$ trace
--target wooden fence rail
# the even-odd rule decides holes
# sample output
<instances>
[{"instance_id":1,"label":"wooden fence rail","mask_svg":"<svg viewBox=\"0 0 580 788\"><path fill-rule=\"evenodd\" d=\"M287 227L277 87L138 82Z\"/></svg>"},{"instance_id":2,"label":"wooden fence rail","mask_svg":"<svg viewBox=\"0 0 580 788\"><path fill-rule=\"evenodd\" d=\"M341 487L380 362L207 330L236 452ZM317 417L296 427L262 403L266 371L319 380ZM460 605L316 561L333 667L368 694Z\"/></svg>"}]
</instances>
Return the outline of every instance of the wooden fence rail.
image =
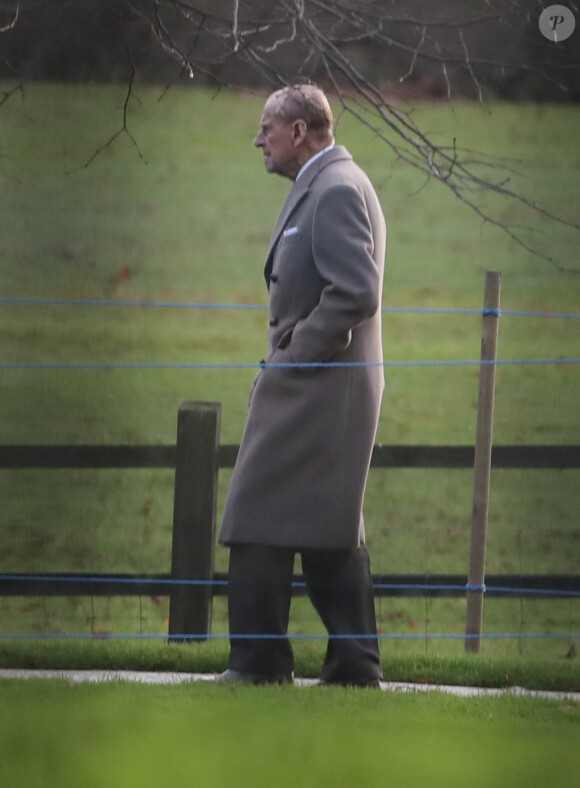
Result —
<instances>
[{"instance_id":1,"label":"wooden fence rail","mask_svg":"<svg viewBox=\"0 0 580 788\"><path fill-rule=\"evenodd\" d=\"M115 574L97 573L92 574L80 573L63 574L59 573L12 573L0 575L0 596L20 597L39 596L89 596L93 597L112 596L170 596L178 582L170 573L136 575L119 573ZM451 574L374 574L375 597L404 598L461 598L466 596L467 575ZM488 598L517 598L523 596L523 588L527 599L561 598L570 593L580 594L580 575L539 575L487 574L486 579ZM225 596L227 592L227 573L214 573L211 581L207 583L212 596ZM305 596L304 577L297 573L294 577L293 597Z\"/></svg>"},{"instance_id":2,"label":"wooden fence rail","mask_svg":"<svg viewBox=\"0 0 580 788\"><path fill-rule=\"evenodd\" d=\"M32 445L0 445L0 469L175 469L177 464L177 447L173 445ZM428 468L473 469L475 447L467 445L375 445L373 452L371 466L375 468ZM496 469L580 469L580 445L499 445L492 448L492 467ZM224 444L218 447L218 463L220 468L233 468L240 446Z\"/></svg>"},{"instance_id":3,"label":"wooden fence rail","mask_svg":"<svg viewBox=\"0 0 580 788\"><path fill-rule=\"evenodd\" d=\"M138 576L132 575L82 574L56 575L50 574L6 573L0 574L0 596L103 596L164 595L170 597L169 640L205 640L210 634L212 597L225 594L227 577L214 572L214 558L217 480L219 468L233 468L239 446L219 444L220 404L187 402L179 408L176 445L10 446L0 446L0 469L130 469L162 468L175 470L172 565L170 574ZM461 445L441 446L376 445L373 452L371 468L393 468L474 469L474 447ZM494 446L492 453L492 468L497 469L535 468L565 469L580 468L580 445L554 446ZM467 577L462 575L373 575L377 596L434 597L466 596ZM523 588L527 597L553 597L555 592L580 592L580 576L538 575L488 575L489 596L518 596ZM293 594L304 594L301 576L296 575Z\"/></svg>"}]
</instances>

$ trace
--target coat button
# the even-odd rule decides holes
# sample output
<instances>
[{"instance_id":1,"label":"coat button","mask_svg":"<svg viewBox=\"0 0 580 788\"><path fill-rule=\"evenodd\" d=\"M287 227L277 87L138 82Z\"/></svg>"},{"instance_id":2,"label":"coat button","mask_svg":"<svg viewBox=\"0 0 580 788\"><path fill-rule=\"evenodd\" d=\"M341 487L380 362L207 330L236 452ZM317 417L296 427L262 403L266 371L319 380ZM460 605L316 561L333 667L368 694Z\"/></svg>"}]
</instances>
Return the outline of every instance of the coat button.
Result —
<instances>
[{"instance_id":1,"label":"coat button","mask_svg":"<svg viewBox=\"0 0 580 788\"><path fill-rule=\"evenodd\" d=\"M272 319L269 322L270 327L274 327L278 325L279 323L279 319L276 317Z\"/></svg>"},{"instance_id":2,"label":"coat button","mask_svg":"<svg viewBox=\"0 0 580 788\"><path fill-rule=\"evenodd\" d=\"M273 283L277 283L278 281L278 275L276 274L272 274L270 277L270 281Z\"/></svg>"}]
</instances>

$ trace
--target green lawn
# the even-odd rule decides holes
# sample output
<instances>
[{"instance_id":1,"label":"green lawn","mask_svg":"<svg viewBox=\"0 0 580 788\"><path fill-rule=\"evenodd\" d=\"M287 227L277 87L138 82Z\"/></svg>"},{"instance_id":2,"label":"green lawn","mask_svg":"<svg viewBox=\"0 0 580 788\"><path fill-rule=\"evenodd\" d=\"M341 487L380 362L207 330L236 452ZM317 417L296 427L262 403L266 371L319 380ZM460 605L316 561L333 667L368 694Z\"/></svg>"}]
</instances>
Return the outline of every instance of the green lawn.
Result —
<instances>
[{"instance_id":1,"label":"green lawn","mask_svg":"<svg viewBox=\"0 0 580 788\"><path fill-rule=\"evenodd\" d=\"M476 788L521 788L556 784L561 788L576 787L580 773L578 749L578 708L568 701L543 701L506 697L465 700L441 695L407 695L321 688L230 688L215 686L146 687L117 684L96 687L58 682L1 682L0 753L3 783L11 788L107 788L212 786L341 786L345 788L395 785L399 788L422 788L426 785L454 788L468 783Z\"/></svg>"},{"instance_id":2,"label":"green lawn","mask_svg":"<svg viewBox=\"0 0 580 788\"><path fill-rule=\"evenodd\" d=\"M173 89L160 101L161 89L141 87L130 103L129 126L143 157L124 133L85 167L90 157L121 127L124 87L31 85L0 109L0 296L9 297L241 303L266 303L262 267L270 231L290 185L263 172L260 154L251 148L263 100L254 96ZM390 227L384 302L385 307L480 309L485 270L502 270L502 309L578 313L580 278L525 251L498 229L482 222L440 185L428 183L396 161L377 139L344 115L337 134L376 183ZM166 471L1 471L0 571L165 572L169 568L173 479ZM0 443L173 443L178 405L185 400L217 400L223 403L222 442L239 443L253 370L52 370L0 369ZM46 306L0 304L0 362L255 362L264 356L264 312L163 308ZM442 142L490 153L509 166L510 183L570 221L577 219L580 169L578 108L522 105L424 104L413 110L421 125ZM367 530L375 572L466 572L473 480L467 471L378 470L371 473L366 504ZM492 478L488 554L489 572L578 573L578 471L495 471ZM389 367L378 443L474 443L477 386L476 367ZM580 370L576 364L502 366L497 371L495 442L542 444L579 443ZM157 599L31 599L0 599L0 632L159 633L166 631L167 602ZM388 361L474 360L479 357L480 319L477 315L410 314L385 314L385 356ZM518 634L579 632L578 601L514 601L486 603L485 632L510 634L510 640L485 642L486 652L562 657L569 642L520 640ZM580 357L578 320L504 316L500 321L500 359ZM463 601L381 600L377 604L381 629L390 635L460 634L464 626ZM507 222L526 226L525 239L566 267L578 267L578 232L533 217L524 208L488 195L481 198ZM462 641L388 641L386 653L457 654ZM293 613L293 632L321 631L306 603L297 600ZM226 631L225 606L218 599L214 619L216 632ZM224 470L220 480L220 513L230 473ZM224 570L228 552L218 547L216 565Z\"/></svg>"}]
</instances>

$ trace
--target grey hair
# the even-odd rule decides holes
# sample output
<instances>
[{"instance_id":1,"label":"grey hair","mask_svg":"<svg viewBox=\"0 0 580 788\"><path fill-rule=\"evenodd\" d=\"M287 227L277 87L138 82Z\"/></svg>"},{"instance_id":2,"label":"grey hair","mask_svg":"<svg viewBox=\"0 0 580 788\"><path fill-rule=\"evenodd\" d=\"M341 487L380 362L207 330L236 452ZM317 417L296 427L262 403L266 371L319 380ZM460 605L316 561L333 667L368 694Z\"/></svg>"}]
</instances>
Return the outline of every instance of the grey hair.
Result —
<instances>
[{"instance_id":1,"label":"grey hair","mask_svg":"<svg viewBox=\"0 0 580 788\"><path fill-rule=\"evenodd\" d=\"M273 94L278 100L277 115L287 122L293 122L300 119L305 121L308 130L321 139L333 136L334 128L334 122L331 107L323 91L315 85L309 84L297 84L284 87Z\"/></svg>"}]
</instances>

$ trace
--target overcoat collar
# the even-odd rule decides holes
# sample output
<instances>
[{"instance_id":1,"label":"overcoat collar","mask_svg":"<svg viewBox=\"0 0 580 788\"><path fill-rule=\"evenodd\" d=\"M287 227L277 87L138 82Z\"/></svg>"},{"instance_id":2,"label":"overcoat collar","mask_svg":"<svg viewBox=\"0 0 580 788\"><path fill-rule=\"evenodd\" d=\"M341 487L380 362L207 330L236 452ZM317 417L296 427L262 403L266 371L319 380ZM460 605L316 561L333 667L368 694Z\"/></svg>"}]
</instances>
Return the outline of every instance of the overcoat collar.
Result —
<instances>
[{"instance_id":1,"label":"overcoat collar","mask_svg":"<svg viewBox=\"0 0 580 788\"><path fill-rule=\"evenodd\" d=\"M336 146L326 153L309 166L299 179L295 181L279 215L271 237L269 249L264 271L266 282L269 288L274 252L279 239L291 216L308 194L314 181L326 167L338 161L352 159L351 155L344 146Z\"/></svg>"}]
</instances>

